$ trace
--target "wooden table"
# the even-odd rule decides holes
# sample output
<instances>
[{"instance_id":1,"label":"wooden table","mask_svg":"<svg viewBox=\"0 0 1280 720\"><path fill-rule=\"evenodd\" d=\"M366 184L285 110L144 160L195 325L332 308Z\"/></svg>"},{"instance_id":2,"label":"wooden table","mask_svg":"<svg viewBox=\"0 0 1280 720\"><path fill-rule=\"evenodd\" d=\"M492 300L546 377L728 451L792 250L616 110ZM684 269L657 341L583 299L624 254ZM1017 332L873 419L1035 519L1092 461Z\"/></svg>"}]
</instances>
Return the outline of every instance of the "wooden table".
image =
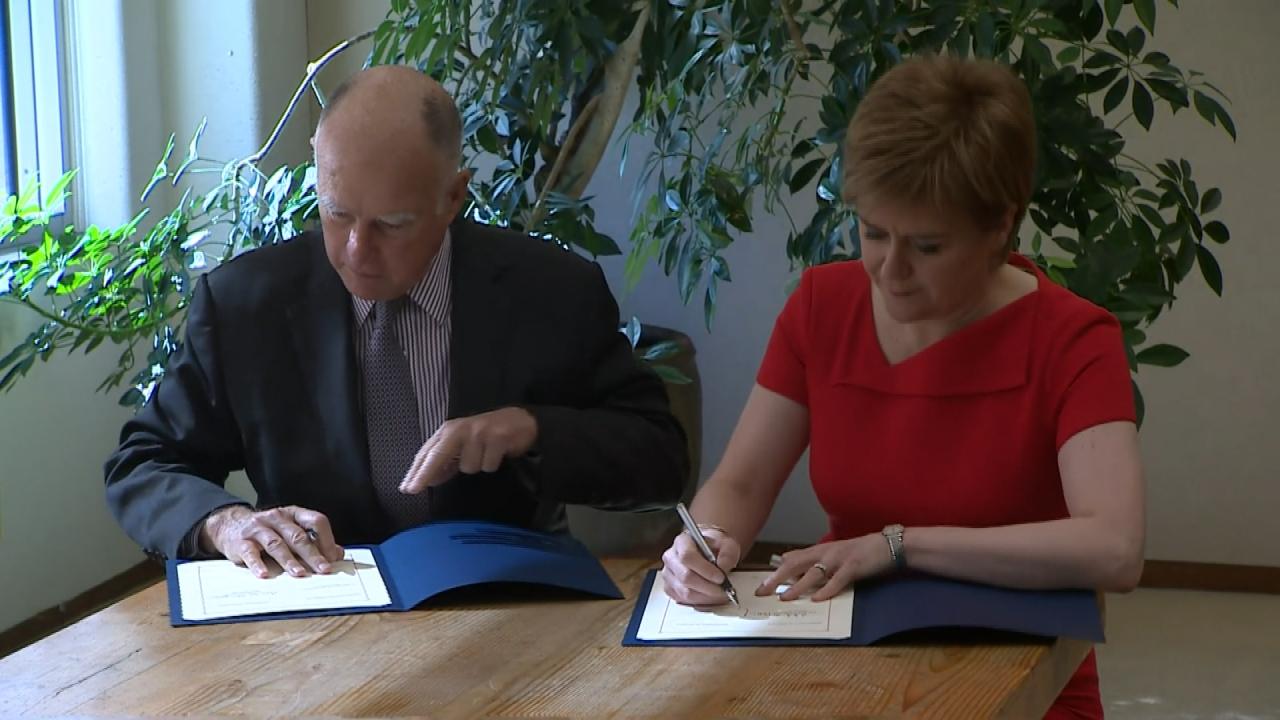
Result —
<instances>
[{"instance_id":1,"label":"wooden table","mask_svg":"<svg viewBox=\"0 0 1280 720\"><path fill-rule=\"evenodd\" d=\"M604 562L627 601L584 600L469 603L415 611L171 629L164 584L158 584L0 661L0 718L28 715L122 716L235 715L254 717L341 716L653 718L751 717L824 718L876 716L1033 718L1040 717L1090 648L1083 642L922 645L890 644L866 648L623 648L619 644L649 560L619 559Z\"/></svg>"}]
</instances>

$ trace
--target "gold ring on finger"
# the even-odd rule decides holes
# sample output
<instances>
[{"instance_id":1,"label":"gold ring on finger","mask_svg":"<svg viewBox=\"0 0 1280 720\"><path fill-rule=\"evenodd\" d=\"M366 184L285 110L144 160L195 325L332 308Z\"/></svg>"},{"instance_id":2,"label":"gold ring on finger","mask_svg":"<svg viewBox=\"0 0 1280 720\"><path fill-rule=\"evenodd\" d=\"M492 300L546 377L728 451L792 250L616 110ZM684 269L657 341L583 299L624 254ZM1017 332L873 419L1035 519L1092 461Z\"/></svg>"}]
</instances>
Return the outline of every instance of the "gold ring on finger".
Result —
<instances>
[{"instance_id":1,"label":"gold ring on finger","mask_svg":"<svg viewBox=\"0 0 1280 720\"><path fill-rule=\"evenodd\" d=\"M829 570L825 564L821 562L815 562L812 567L822 573L824 581L829 580L830 576Z\"/></svg>"}]
</instances>

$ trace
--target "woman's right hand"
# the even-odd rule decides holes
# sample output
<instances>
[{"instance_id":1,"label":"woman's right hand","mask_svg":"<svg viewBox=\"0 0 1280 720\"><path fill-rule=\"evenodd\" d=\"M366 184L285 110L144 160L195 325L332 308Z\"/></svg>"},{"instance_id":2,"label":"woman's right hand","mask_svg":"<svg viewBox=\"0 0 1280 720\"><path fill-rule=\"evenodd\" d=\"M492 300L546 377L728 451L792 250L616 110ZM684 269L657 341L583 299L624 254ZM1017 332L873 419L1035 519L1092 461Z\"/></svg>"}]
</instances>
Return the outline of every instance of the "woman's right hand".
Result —
<instances>
[{"instance_id":1,"label":"woman's right hand","mask_svg":"<svg viewBox=\"0 0 1280 720\"><path fill-rule=\"evenodd\" d=\"M696 545L686 532L681 532L662 556L663 564L662 572L666 593L680 604L696 606L712 606L727 603L729 599L721 587L727 571L737 566L741 556L741 547L735 539L717 528L705 528L702 533L708 545L716 557L716 564L709 563L699 551Z\"/></svg>"}]
</instances>

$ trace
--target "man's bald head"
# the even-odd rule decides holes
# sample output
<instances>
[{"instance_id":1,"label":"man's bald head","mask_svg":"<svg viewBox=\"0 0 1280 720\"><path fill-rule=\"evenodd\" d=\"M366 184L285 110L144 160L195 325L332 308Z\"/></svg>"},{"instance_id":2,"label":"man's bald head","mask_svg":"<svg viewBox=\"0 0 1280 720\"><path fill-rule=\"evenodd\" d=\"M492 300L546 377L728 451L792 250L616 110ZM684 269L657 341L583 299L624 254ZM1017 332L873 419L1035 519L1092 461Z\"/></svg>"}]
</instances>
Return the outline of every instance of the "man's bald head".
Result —
<instances>
[{"instance_id":1,"label":"man's bald head","mask_svg":"<svg viewBox=\"0 0 1280 720\"><path fill-rule=\"evenodd\" d=\"M466 203L469 172L460 168L460 119L451 98L433 79L409 67L380 66L359 72L339 88L323 113L314 138L317 200L327 256L352 295L374 301L400 298L426 275L451 223Z\"/></svg>"},{"instance_id":2,"label":"man's bald head","mask_svg":"<svg viewBox=\"0 0 1280 720\"><path fill-rule=\"evenodd\" d=\"M416 125L421 137L445 160L457 167L461 158L461 120L453 99L437 81L412 67L400 65L383 65L365 69L349 77L335 89L321 113L316 131L328 121L352 122L360 126L362 132L404 132Z\"/></svg>"}]
</instances>

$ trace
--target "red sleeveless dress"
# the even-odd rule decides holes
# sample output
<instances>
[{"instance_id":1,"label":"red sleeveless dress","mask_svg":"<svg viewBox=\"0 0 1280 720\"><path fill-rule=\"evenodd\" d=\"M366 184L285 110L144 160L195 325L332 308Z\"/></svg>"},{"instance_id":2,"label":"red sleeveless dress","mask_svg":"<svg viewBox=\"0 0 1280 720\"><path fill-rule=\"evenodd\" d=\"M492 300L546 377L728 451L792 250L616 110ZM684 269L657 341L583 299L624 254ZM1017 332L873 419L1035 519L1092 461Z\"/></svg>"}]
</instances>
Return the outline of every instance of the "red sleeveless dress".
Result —
<instances>
[{"instance_id":1,"label":"red sleeveless dress","mask_svg":"<svg viewBox=\"0 0 1280 720\"><path fill-rule=\"evenodd\" d=\"M776 323L757 378L758 384L808 407L810 419L809 471L816 495L829 516L830 528L823 540L843 539L880 531L884 525L989 527L1069 517L1057 464L1057 450L1076 433L1104 422L1136 419L1131 382L1119 324L1111 314L1050 281L1024 257L1012 255L1009 262L1038 276L1037 290L892 366L879 346L872 316L870 281L860 262L835 263L807 270ZM1051 709L1048 718L1103 717L1095 658L1091 651Z\"/></svg>"}]
</instances>

